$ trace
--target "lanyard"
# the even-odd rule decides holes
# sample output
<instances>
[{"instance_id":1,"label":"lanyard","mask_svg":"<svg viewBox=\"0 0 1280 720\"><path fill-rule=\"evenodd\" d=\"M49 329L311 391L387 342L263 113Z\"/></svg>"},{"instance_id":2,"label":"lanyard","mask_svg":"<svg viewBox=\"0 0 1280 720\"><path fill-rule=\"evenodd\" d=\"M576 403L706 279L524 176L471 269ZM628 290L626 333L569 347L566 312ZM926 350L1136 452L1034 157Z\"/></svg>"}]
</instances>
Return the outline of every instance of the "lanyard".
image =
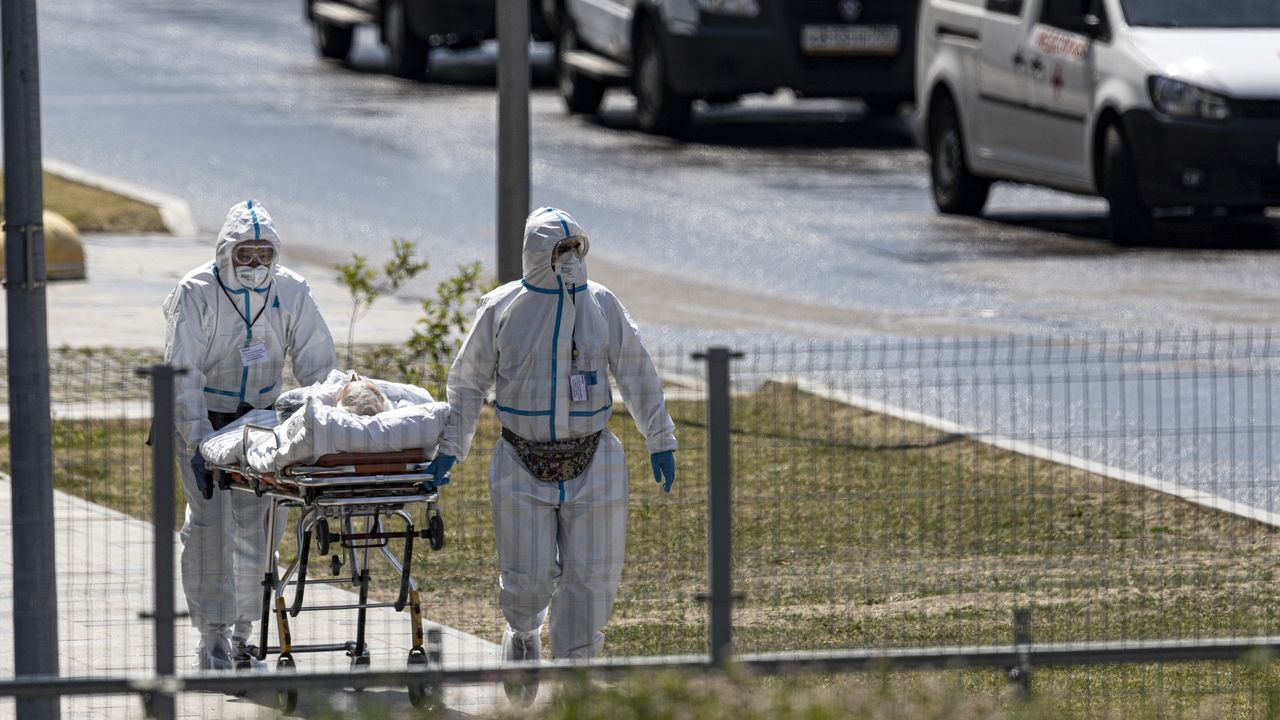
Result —
<instances>
[{"instance_id":1,"label":"lanyard","mask_svg":"<svg viewBox=\"0 0 1280 720\"><path fill-rule=\"evenodd\" d=\"M251 322L245 313L242 313L234 300L219 277L216 278L223 293L241 318L246 323L248 328L251 329L264 312L267 306L267 299L269 296L269 291L264 298L264 302L262 306ZM251 289L245 292L252 293Z\"/></svg>"}]
</instances>

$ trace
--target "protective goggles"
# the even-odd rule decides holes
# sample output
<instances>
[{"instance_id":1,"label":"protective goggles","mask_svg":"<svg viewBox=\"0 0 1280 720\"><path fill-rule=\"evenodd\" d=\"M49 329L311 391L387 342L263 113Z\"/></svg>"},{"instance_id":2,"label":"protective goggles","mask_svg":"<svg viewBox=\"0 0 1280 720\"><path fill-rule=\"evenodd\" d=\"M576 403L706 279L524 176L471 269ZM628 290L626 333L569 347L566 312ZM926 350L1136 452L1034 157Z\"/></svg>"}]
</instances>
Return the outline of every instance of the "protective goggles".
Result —
<instances>
[{"instance_id":1,"label":"protective goggles","mask_svg":"<svg viewBox=\"0 0 1280 720\"><path fill-rule=\"evenodd\" d=\"M589 242L587 236L573 236L559 241L555 247L553 253L553 257L558 259L563 254L570 251L575 251L580 258L584 258L588 252Z\"/></svg>"},{"instance_id":2,"label":"protective goggles","mask_svg":"<svg viewBox=\"0 0 1280 720\"><path fill-rule=\"evenodd\" d=\"M233 262L238 265L250 265L256 260L263 265L271 265L276 255L275 248L271 245L243 243L236 246L233 251Z\"/></svg>"}]
</instances>

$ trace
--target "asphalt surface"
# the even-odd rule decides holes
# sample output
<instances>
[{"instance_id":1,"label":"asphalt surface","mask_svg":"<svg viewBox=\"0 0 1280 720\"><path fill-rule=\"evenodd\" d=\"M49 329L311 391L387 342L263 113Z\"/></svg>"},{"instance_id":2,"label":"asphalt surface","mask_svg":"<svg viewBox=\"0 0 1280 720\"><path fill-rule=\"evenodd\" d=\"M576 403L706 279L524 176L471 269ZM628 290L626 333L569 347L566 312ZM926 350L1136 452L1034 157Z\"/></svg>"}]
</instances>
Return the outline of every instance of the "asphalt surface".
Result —
<instances>
[{"instance_id":1,"label":"asphalt surface","mask_svg":"<svg viewBox=\"0 0 1280 720\"><path fill-rule=\"evenodd\" d=\"M553 88L542 84L532 94L533 202L571 210L593 236L591 273L617 290L653 339L753 343L809 337L1027 332L1079 332L1123 328L1260 326L1271 322L1280 292L1280 245L1274 220L1237 224L1220 231L1180 221L1160 248L1121 250L1103 240L1104 203L1020 186L997 189L986 220L942 218L931 209L924 155L911 146L907 119L864 121L858 104L755 97L743 105L701 109L690 136L682 141L644 136L632 129L631 99L621 90L610 94L600 120L567 117ZM496 101L492 48L458 54L435 52L437 81L422 85L381 74L384 57L371 32L361 34L348 65L317 59L296 0L234 0L199 5L177 0L51 0L39 4L46 155L188 198L200 227L214 232L230 204L252 194L272 210L291 253L305 249L308 259L344 258L351 249L383 255L392 237L414 240L426 251L437 272L413 291L425 294L456 263L479 259L491 267L494 249ZM547 77L546 47L534 50L539 78Z\"/></svg>"}]
</instances>

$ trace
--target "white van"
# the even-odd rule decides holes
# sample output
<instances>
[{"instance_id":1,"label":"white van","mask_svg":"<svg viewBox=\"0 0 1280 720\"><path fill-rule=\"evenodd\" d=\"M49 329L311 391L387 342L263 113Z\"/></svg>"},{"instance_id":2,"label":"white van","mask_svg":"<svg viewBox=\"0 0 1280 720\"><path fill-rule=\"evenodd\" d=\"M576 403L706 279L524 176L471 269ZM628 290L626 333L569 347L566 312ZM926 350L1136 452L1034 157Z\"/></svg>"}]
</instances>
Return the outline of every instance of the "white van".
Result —
<instances>
[{"instance_id":1,"label":"white van","mask_svg":"<svg viewBox=\"0 0 1280 720\"><path fill-rule=\"evenodd\" d=\"M930 156L934 202L942 212L975 215L982 212L992 181L1009 180L1105 197L1111 205L1111 237L1117 243L1140 243L1150 238L1153 208L1183 208L1257 214L1280 204L1280 2L1273 0L924 0L918 41L916 134Z\"/></svg>"}]
</instances>

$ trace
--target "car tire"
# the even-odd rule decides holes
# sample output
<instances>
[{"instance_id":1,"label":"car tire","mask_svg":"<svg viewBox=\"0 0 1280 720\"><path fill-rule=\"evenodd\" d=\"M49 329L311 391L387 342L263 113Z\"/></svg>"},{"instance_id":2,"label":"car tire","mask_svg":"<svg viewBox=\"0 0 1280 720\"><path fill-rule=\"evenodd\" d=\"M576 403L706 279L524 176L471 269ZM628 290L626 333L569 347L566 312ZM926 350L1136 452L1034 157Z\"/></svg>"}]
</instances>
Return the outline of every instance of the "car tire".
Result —
<instances>
[{"instance_id":1,"label":"car tire","mask_svg":"<svg viewBox=\"0 0 1280 720\"><path fill-rule=\"evenodd\" d=\"M313 20L312 32L314 44L320 56L327 59L340 60L345 60L349 54L353 41L354 27L349 25L335 25L318 17Z\"/></svg>"},{"instance_id":2,"label":"car tire","mask_svg":"<svg viewBox=\"0 0 1280 720\"><path fill-rule=\"evenodd\" d=\"M636 98L636 119L638 127L644 132L666 135L678 135L688 127L692 110L692 98L678 93L671 88L668 75L667 62L657 30L650 24L641 29L637 38L635 50L633 91Z\"/></svg>"},{"instance_id":3,"label":"car tire","mask_svg":"<svg viewBox=\"0 0 1280 720\"><path fill-rule=\"evenodd\" d=\"M384 36L390 55L390 68L393 74L407 79L422 80L428 76L429 44L415 34L409 23L405 6L405 0L387 0L384 11Z\"/></svg>"},{"instance_id":4,"label":"car tire","mask_svg":"<svg viewBox=\"0 0 1280 720\"><path fill-rule=\"evenodd\" d=\"M562 53L579 49L580 45L574 27L567 17L560 21L560 31L555 48L557 85L569 114L593 114L597 112L602 102L606 88L604 84L584 75L565 64L562 59Z\"/></svg>"},{"instance_id":5,"label":"car tire","mask_svg":"<svg viewBox=\"0 0 1280 720\"><path fill-rule=\"evenodd\" d=\"M963 134L957 110L950 97L945 95L936 101L930 119L930 169L932 193L937 208L941 213L974 216L980 215L987 201L992 183L989 179L976 176L969 169Z\"/></svg>"},{"instance_id":6,"label":"car tire","mask_svg":"<svg viewBox=\"0 0 1280 720\"><path fill-rule=\"evenodd\" d=\"M1141 245L1151 241L1153 221L1151 210L1143 201L1138 189L1134 160L1122 134L1116 126L1112 125L1104 133L1102 193L1109 204L1109 216L1108 230L1111 241L1117 245Z\"/></svg>"}]
</instances>

